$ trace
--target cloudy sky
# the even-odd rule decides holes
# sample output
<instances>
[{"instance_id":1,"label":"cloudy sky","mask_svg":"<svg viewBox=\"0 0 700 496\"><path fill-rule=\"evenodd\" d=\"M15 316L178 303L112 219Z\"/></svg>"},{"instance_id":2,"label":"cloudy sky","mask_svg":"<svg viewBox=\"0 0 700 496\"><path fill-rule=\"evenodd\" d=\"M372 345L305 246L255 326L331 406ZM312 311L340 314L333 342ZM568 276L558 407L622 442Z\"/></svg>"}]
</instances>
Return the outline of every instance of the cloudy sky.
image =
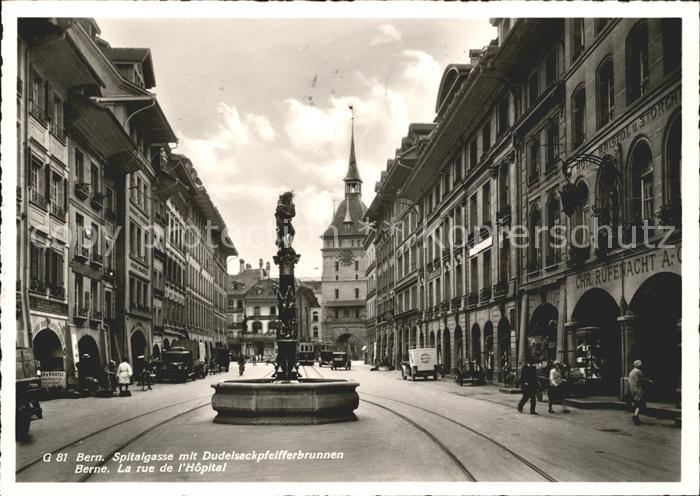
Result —
<instances>
[{"instance_id":1,"label":"cloudy sky","mask_svg":"<svg viewBox=\"0 0 700 496\"><path fill-rule=\"evenodd\" d=\"M274 250L274 210L278 194L293 189L297 206L295 250L303 255L296 271L299 276L321 277L320 235L331 220L334 199L337 204L343 198L343 178L347 169L350 135L350 104L355 107L355 136L358 165L363 181L363 200L369 207L374 195L374 186L411 122L432 122L437 88L446 64L468 61L468 49L484 47L496 34L486 19L471 20L411 19L344 20L336 19L189 20L97 19L103 37L113 46L148 47L152 49L157 84L154 91L180 141L176 151L190 157L224 219L241 258L257 266L258 258L271 261ZM237 259L228 264L232 273L238 270Z\"/></svg>"}]
</instances>

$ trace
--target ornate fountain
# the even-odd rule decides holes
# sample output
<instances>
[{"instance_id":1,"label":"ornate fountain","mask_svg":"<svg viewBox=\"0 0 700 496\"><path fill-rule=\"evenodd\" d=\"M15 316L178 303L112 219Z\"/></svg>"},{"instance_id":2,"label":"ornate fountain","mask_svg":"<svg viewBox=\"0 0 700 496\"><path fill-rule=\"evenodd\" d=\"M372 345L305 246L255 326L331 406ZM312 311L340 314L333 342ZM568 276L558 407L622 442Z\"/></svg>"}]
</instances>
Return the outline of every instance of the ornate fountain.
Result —
<instances>
[{"instance_id":1,"label":"ornate fountain","mask_svg":"<svg viewBox=\"0 0 700 496\"><path fill-rule=\"evenodd\" d=\"M354 411L360 402L356 389L359 383L340 379L308 378L300 376L297 358L298 333L296 311L296 289L294 269L300 258L292 246L295 231L291 221L295 214L292 191L280 195L275 213L277 254L273 257L275 264L279 266L279 284L278 291L279 323L276 336L277 352L274 372L270 378L230 380L211 385L215 390L212 400L212 407L217 413L214 423L267 425L272 424L316 424L357 420Z\"/></svg>"}]
</instances>

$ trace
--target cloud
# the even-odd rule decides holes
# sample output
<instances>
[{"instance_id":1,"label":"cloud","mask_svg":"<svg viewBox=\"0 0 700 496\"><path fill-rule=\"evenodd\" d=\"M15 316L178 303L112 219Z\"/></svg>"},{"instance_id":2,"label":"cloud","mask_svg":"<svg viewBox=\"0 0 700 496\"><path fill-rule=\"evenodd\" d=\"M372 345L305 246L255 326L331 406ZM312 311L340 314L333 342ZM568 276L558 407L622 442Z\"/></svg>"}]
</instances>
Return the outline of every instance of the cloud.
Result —
<instances>
[{"instance_id":1,"label":"cloud","mask_svg":"<svg viewBox=\"0 0 700 496\"><path fill-rule=\"evenodd\" d=\"M379 28L380 33L374 37L373 37L369 45L374 46L396 42L402 41L402 36L398 29L390 24L382 24Z\"/></svg>"},{"instance_id":2,"label":"cloud","mask_svg":"<svg viewBox=\"0 0 700 496\"><path fill-rule=\"evenodd\" d=\"M267 117L260 115L248 114L246 117L246 121L252 130L253 129L260 138L265 141L270 141L274 140L275 136L275 132Z\"/></svg>"},{"instance_id":3,"label":"cloud","mask_svg":"<svg viewBox=\"0 0 700 496\"><path fill-rule=\"evenodd\" d=\"M297 209L295 248L304 255L298 269L300 274L318 275L320 236L331 221L333 202L338 205L344 194L342 179L347 171L350 140L350 104L355 109L355 138L358 166L364 182L363 199L368 206L373 196L373 185L406 132L409 122L432 120L435 94L442 73L441 68L432 56L420 50L403 50L396 55L391 79L381 74L356 71L352 76L353 84L342 93L316 98L313 105L290 95L275 103L279 114L242 113L237 106L221 102L218 106L211 135L194 138L180 133L180 151L190 156L212 198L224 217L241 257L247 260L268 259L274 248L274 209L279 193L294 189Z\"/></svg>"}]
</instances>

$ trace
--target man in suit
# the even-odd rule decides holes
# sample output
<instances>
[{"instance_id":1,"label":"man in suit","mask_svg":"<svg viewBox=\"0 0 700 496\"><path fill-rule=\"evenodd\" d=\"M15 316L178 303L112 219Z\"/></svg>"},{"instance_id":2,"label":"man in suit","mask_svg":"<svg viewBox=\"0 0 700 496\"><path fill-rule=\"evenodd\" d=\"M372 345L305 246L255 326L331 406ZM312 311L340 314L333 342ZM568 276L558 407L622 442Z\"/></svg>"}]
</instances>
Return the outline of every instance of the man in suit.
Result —
<instances>
[{"instance_id":1,"label":"man in suit","mask_svg":"<svg viewBox=\"0 0 700 496\"><path fill-rule=\"evenodd\" d=\"M522 413L525 404L529 399L530 403L530 414L537 415L536 411L537 393L539 386L537 374L537 370L533 364L531 359L528 359L525 365L522 367L520 377L520 384L522 393L522 397L518 404L518 411Z\"/></svg>"}]
</instances>

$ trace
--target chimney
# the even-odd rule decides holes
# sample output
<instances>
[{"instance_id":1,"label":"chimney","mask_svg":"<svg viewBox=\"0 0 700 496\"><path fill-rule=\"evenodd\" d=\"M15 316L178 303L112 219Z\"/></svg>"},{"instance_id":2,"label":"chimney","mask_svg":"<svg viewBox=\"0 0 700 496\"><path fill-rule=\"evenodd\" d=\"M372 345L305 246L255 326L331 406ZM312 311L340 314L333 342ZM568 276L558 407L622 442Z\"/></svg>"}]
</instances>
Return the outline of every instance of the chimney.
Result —
<instances>
[{"instance_id":1,"label":"chimney","mask_svg":"<svg viewBox=\"0 0 700 496\"><path fill-rule=\"evenodd\" d=\"M270 263L268 260L265 265L265 269L269 278L270 275Z\"/></svg>"},{"instance_id":2,"label":"chimney","mask_svg":"<svg viewBox=\"0 0 700 496\"><path fill-rule=\"evenodd\" d=\"M259 260L259 275L260 279L264 279L265 277L265 275L263 267L263 260L261 257Z\"/></svg>"},{"instance_id":3,"label":"chimney","mask_svg":"<svg viewBox=\"0 0 700 496\"><path fill-rule=\"evenodd\" d=\"M245 267L245 263L244 259L240 259L239 264L240 264L239 269L239 273L242 273L244 271Z\"/></svg>"},{"instance_id":4,"label":"chimney","mask_svg":"<svg viewBox=\"0 0 700 496\"><path fill-rule=\"evenodd\" d=\"M247 270L250 270L252 267L250 263L247 263L249 264L245 264L247 265L245 266Z\"/></svg>"}]
</instances>

